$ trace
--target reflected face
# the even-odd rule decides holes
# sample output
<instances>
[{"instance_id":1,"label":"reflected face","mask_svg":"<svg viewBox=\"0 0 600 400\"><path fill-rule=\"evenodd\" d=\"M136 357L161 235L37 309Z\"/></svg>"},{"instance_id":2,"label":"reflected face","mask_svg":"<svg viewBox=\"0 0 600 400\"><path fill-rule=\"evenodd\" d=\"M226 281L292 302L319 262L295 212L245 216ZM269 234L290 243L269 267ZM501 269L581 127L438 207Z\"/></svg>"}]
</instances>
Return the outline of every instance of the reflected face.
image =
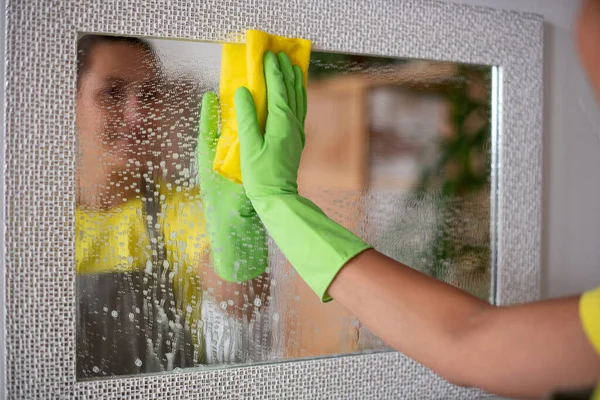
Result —
<instances>
[{"instance_id":1,"label":"reflected face","mask_svg":"<svg viewBox=\"0 0 600 400\"><path fill-rule=\"evenodd\" d=\"M95 160L96 166L100 163L114 171L132 168L132 161L138 168L148 159L150 147L156 134L156 123L160 118L160 106L159 71L154 56L140 46L123 43L102 43L95 46L89 55L79 84L77 100L77 123L80 152L84 164Z\"/></svg>"}]
</instances>

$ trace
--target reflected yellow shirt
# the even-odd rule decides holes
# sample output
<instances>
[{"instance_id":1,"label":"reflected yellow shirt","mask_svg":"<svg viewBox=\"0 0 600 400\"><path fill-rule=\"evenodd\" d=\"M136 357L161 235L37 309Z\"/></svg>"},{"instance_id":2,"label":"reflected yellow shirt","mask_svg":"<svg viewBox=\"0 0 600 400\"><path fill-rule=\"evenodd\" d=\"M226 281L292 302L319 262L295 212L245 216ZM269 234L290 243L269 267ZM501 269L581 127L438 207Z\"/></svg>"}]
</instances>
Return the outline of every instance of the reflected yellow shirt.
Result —
<instances>
[{"instance_id":1,"label":"reflected yellow shirt","mask_svg":"<svg viewBox=\"0 0 600 400\"><path fill-rule=\"evenodd\" d=\"M147 263L152 261L151 250L142 203L141 199L131 199L122 205L106 211L89 211L82 209L76 209L76 272L80 275L135 271L145 268ZM181 188L167 183L157 185L160 197L160 210L158 214L158 230L164 234L166 258L174 275L174 289L184 300L187 305L200 299L198 266L200 258L208 247L208 239L206 235L203 208L198 189Z\"/></svg>"},{"instance_id":2,"label":"reflected yellow shirt","mask_svg":"<svg viewBox=\"0 0 600 400\"><path fill-rule=\"evenodd\" d=\"M587 336L600 357L600 287L597 288L581 295L579 307L582 324ZM597 386L593 396L592 395L592 400L600 400L600 385Z\"/></svg>"}]
</instances>

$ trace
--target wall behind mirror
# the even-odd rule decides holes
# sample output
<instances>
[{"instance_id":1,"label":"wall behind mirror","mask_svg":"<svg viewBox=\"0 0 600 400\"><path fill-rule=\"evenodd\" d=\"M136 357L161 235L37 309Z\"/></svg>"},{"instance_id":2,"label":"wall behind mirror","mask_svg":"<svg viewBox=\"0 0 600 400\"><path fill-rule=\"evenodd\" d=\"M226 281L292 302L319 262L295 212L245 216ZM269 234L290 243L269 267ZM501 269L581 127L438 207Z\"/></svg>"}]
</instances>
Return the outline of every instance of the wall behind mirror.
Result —
<instances>
[{"instance_id":1,"label":"wall behind mirror","mask_svg":"<svg viewBox=\"0 0 600 400\"><path fill-rule=\"evenodd\" d=\"M112 38L89 36L80 38L78 51L76 214L77 370L78 379L157 372L193 367L213 367L384 350L388 347L334 302L322 305L273 245L269 246L268 272L246 283L225 283L213 272L203 204L197 178L196 144L200 101L206 91L218 92L222 46L216 43ZM306 144L299 177L300 192L323 208L328 215L374 244L378 250L417 269L462 288L488 301L493 295L491 220L491 68L482 66L313 52L309 71Z\"/></svg>"}]
</instances>

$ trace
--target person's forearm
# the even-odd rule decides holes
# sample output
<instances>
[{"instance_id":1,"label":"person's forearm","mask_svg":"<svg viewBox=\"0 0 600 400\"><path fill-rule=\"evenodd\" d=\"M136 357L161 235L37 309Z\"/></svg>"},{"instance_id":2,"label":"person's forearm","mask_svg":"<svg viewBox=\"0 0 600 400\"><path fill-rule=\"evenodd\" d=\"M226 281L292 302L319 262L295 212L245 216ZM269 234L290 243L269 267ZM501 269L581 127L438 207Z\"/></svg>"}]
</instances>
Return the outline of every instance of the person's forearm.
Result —
<instances>
[{"instance_id":1,"label":"person's forearm","mask_svg":"<svg viewBox=\"0 0 600 400\"><path fill-rule=\"evenodd\" d=\"M588 340L579 322L578 297L567 298L507 307L494 307L467 293L403 265L373 250L367 250L351 260L338 274L328 289L331 296L355 315L362 323L394 348L430 368L447 380L463 386L475 386L496 394L511 397L539 397L559 389L575 389L594 384L600 377L600 361Z\"/></svg>"},{"instance_id":2,"label":"person's forearm","mask_svg":"<svg viewBox=\"0 0 600 400\"><path fill-rule=\"evenodd\" d=\"M486 317L491 305L463 291L421 273L389 258L374 250L367 250L350 261L338 274L329 288L329 293L334 299L356 315L361 322L393 348L428 366L448 380L460 383L454 373L457 360L463 347L463 333Z\"/></svg>"}]
</instances>

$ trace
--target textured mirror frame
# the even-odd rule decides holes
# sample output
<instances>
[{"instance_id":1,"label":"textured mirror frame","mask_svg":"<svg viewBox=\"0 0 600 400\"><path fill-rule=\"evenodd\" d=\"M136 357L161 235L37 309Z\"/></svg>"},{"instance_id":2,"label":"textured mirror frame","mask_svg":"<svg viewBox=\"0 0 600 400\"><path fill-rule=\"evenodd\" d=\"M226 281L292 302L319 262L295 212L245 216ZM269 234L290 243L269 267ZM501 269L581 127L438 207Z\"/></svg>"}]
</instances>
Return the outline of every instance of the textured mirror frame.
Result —
<instances>
[{"instance_id":1,"label":"textured mirror frame","mask_svg":"<svg viewBox=\"0 0 600 400\"><path fill-rule=\"evenodd\" d=\"M179 373L79 382L75 380L75 292L74 244L75 102L76 42L78 33L87 32L213 41L230 41L231 33L253 28L280 35L309 38L319 50L494 65L495 103L493 143L492 222L494 283L493 290L495 304L508 304L534 300L539 296L541 219L542 46L543 22L541 16L422 0L317 1L299 0L275 0L247 3L241 0L166 1L124 0L74 2L69 0L7 1L6 15L5 94L2 143L5 157L0 152L0 201L5 193L1 223L0 270L6 297L3 307L6 338L2 355L6 364L6 394L10 398L156 398L271 398L424 398L466 399L486 396L483 392L453 386L418 364L397 353L391 352L224 369L194 370Z\"/></svg>"},{"instance_id":2,"label":"textured mirror frame","mask_svg":"<svg viewBox=\"0 0 600 400\"><path fill-rule=\"evenodd\" d=\"M6 29L5 0L0 0L0 81L2 84L0 87L0 400L5 400L6 395L5 391L6 383L6 349L5 345L6 337L6 314L5 266L5 243L6 239L5 226L5 206L6 202L5 191L5 170L6 166L5 161L5 133L6 123L5 90L6 85L5 74L6 61L5 54L5 39Z\"/></svg>"}]
</instances>

